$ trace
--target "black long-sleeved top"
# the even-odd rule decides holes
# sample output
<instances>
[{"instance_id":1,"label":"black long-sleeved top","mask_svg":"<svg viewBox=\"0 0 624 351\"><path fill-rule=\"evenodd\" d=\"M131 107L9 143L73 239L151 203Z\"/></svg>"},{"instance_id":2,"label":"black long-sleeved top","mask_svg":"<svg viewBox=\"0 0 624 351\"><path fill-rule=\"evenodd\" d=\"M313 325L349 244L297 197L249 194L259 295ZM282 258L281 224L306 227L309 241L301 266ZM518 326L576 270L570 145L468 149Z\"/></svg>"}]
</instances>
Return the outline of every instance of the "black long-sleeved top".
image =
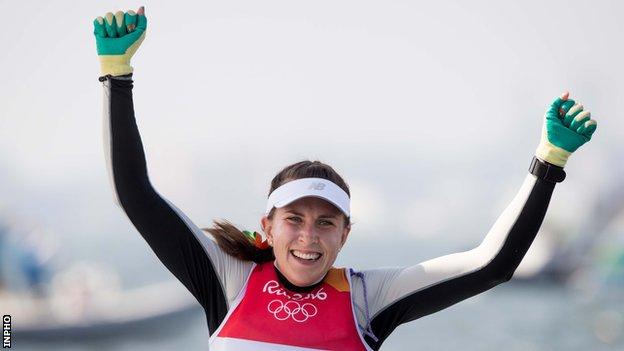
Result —
<instances>
[{"instance_id":1,"label":"black long-sleeved top","mask_svg":"<svg viewBox=\"0 0 624 351\"><path fill-rule=\"evenodd\" d=\"M112 77L104 82L104 104L105 148L110 177L117 202L160 260L184 285L204 308L210 333L214 332L223 320L232 302L240 291L252 267L252 262L241 261L226 254L176 207L157 193L149 182L144 152L135 119L132 96L133 82L129 76ZM387 268L362 271L362 275L353 277L352 297L357 320L361 330L367 325L362 279L366 282L372 330L379 340L375 341L368 336L364 337L371 349L376 350L397 326L443 309L495 286L510 279L534 239L543 220L555 185L528 174L517 194L492 227L480 245L471 250L439 257L408 267Z\"/></svg>"}]
</instances>

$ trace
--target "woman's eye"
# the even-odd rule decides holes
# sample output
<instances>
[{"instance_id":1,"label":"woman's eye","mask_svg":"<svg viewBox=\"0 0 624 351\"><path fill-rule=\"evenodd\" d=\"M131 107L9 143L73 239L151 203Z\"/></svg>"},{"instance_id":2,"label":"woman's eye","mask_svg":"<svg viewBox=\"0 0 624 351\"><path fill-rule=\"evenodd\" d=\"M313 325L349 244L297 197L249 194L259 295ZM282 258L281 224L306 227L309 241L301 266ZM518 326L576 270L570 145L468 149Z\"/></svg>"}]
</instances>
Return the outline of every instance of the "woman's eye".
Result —
<instances>
[{"instance_id":1,"label":"woman's eye","mask_svg":"<svg viewBox=\"0 0 624 351\"><path fill-rule=\"evenodd\" d=\"M288 219L295 222L299 222L302 220L298 217L288 217L290 218L286 218Z\"/></svg>"},{"instance_id":2,"label":"woman's eye","mask_svg":"<svg viewBox=\"0 0 624 351\"><path fill-rule=\"evenodd\" d=\"M332 223L334 222L324 220L320 221L320 224L324 226L331 226L334 224Z\"/></svg>"}]
</instances>

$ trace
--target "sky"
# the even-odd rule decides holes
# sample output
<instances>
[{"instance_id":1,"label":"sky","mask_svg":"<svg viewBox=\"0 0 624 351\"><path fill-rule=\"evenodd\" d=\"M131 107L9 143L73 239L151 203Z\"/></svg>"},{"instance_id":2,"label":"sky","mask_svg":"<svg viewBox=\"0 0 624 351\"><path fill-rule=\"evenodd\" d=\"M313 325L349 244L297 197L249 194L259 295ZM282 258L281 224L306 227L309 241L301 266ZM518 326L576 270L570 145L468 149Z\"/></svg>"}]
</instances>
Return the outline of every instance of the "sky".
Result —
<instances>
[{"instance_id":1,"label":"sky","mask_svg":"<svg viewBox=\"0 0 624 351\"><path fill-rule=\"evenodd\" d=\"M6 14L0 36L2 79L0 100L0 210L9 221L41 229L60 238L68 260L89 255L101 247L100 259L110 258L123 245L149 256L143 243L121 211L113 203L102 151L102 89L92 25L93 19L112 10L128 10L145 4L148 21L147 37L133 59L135 109L148 160L150 176L157 189L186 212L199 226L208 226L213 218L227 218L245 228L257 230L271 178L284 166L302 159L319 159L335 167L351 185L353 196L354 235L350 239L354 248L344 256L359 264L408 264L414 249L432 247L416 256L422 258L476 246L520 186L540 137L544 110L564 89L591 111L599 126L593 140L572 156L567 167L568 179L558 186L548 216L572 226L597 193L620 176L614 164L622 152L623 123L618 105L622 95L622 3L615 1L470 1L419 2L409 1L285 1L171 2L0 1L0 12ZM359 259L355 248L374 247L379 240L391 238L383 243L386 254L367 262Z\"/></svg>"}]
</instances>

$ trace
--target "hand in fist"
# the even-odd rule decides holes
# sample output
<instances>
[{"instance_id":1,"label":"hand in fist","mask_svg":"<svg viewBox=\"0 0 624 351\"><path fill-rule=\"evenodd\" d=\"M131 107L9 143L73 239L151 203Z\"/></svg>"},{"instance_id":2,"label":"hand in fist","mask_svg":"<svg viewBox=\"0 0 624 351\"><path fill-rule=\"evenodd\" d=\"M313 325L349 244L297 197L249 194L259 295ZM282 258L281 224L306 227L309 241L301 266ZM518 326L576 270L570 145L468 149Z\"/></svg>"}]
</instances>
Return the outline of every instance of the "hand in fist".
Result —
<instances>
[{"instance_id":1,"label":"hand in fist","mask_svg":"<svg viewBox=\"0 0 624 351\"><path fill-rule=\"evenodd\" d=\"M145 37L147 22L144 11L144 7L140 7L136 13L131 10L125 13L120 10L114 14L110 12L103 17L97 17L94 21L94 34L96 38L97 53L98 53L101 65L101 72L103 76L108 75L117 76L132 73L134 69L130 65L131 58L138 48Z\"/></svg>"},{"instance_id":2,"label":"hand in fist","mask_svg":"<svg viewBox=\"0 0 624 351\"><path fill-rule=\"evenodd\" d=\"M546 112L541 141L536 151L536 156L541 159L552 164L562 167L566 164L568 157L582 145L590 140L597 127L596 121L592 119L589 111L584 109L583 105L576 103L573 99L568 99L570 93L566 92L552 102L550 107Z\"/></svg>"}]
</instances>

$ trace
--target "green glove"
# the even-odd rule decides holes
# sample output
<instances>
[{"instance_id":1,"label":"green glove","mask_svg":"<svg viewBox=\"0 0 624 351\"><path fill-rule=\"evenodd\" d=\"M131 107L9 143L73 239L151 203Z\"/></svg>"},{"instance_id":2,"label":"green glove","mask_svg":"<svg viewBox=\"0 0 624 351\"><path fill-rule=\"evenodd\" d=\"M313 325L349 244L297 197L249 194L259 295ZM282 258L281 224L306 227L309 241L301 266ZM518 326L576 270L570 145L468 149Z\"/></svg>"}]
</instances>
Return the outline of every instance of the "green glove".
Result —
<instances>
[{"instance_id":1,"label":"green glove","mask_svg":"<svg viewBox=\"0 0 624 351\"><path fill-rule=\"evenodd\" d=\"M555 100L545 114L545 119L540 143L536 151L536 156L545 161L558 166L564 167L569 156L581 146L590 140L597 126L596 121L590 118L591 116L590 112L583 109L583 106L568 98L567 92Z\"/></svg>"},{"instance_id":2,"label":"green glove","mask_svg":"<svg viewBox=\"0 0 624 351\"><path fill-rule=\"evenodd\" d=\"M94 21L94 34L96 38L96 44L101 66L101 72L103 76L108 75L116 76L132 73L134 69L130 65L131 58L145 38L147 22L144 12L144 8L142 6L136 13L131 10L125 13L121 11L116 12L114 15L110 12L105 15L105 18L97 17Z\"/></svg>"}]
</instances>

